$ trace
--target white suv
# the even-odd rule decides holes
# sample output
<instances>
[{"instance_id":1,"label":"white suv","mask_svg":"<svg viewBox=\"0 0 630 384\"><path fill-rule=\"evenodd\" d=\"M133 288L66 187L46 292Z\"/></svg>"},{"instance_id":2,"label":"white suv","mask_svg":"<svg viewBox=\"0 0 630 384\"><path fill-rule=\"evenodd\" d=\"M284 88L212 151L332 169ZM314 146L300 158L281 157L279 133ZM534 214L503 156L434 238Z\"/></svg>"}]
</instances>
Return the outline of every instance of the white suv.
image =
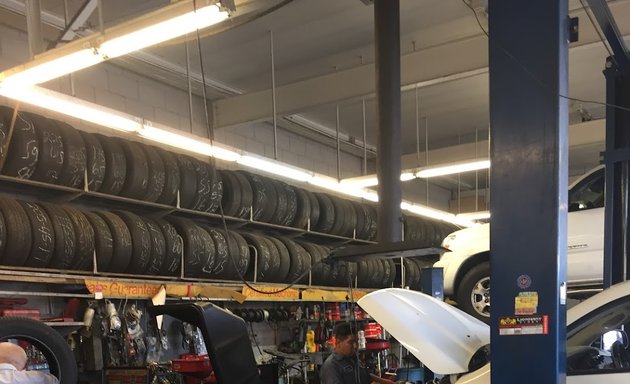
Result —
<instances>
[{"instance_id":1,"label":"white suv","mask_svg":"<svg viewBox=\"0 0 630 384\"><path fill-rule=\"evenodd\" d=\"M604 195L604 187L605 175L603 165L587 173L569 187L568 200L569 204L568 223L568 243L567 268L569 288L598 286L602 284L603 272ZM456 301L459 308L485 322L489 322L490 310L489 223L453 232L444 239L442 246L449 249L434 266L444 268L444 294Z\"/></svg>"}]
</instances>

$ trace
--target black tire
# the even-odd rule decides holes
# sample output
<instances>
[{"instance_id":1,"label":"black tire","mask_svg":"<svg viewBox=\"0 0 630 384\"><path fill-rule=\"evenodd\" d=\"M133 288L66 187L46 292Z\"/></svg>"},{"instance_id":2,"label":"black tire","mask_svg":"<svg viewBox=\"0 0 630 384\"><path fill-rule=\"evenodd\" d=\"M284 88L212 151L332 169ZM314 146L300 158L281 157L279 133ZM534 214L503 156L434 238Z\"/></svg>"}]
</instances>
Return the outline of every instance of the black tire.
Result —
<instances>
[{"instance_id":1,"label":"black tire","mask_svg":"<svg viewBox=\"0 0 630 384\"><path fill-rule=\"evenodd\" d=\"M35 171L39 156L39 142L31 116L33 115L23 112L18 112L10 144L8 149L7 156L2 171L6 175L24 179L30 179Z\"/></svg>"},{"instance_id":2,"label":"black tire","mask_svg":"<svg viewBox=\"0 0 630 384\"><path fill-rule=\"evenodd\" d=\"M288 197L282 182L278 181L279 180L270 179L271 183L272 183L276 193L276 208L269 222L276 224L281 225L286 219L288 208Z\"/></svg>"},{"instance_id":3,"label":"black tire","mask_svg":"<svg viewBox=\"0 0 630 384\"><path fill-rule=\"evenodd\" d=\"M250 262L248 245L245 239L238 233L233 231L229 231L228 235L230 239L228 244L229 246L231 262L235 268L232 278L234 280L240 280L247 272Z\"/></svg>"},{"instance_id":4,"label":"black tire","mask_svg":"<svg viewBox=\"0 0 630 384\"><path fill-rule=\"evenodd\" d=\"M233 172L231 176L234 176L238 182L240 186L240 197L241 199L240 206L236 214L237 217L249 219L252 209L253 199L254 197L252 188L248 180L242 173L238 172ZM224 194L225 192L225 186L224 188Z\"/></svg>"},{"instance_id":5,"label":"black tire","mask_svg":"<svg viewBox=\"0 0 630 384\"><path fill-rule=\"evenodd\" d=\"M32 235L28 217L25 211L22 207L16 200L5 198L0 198L0 209L2 212L6 229L6 244L0 264L11 266L23 266L26 262L30 251L32 240Z\"/></svg>"},{"instance_id":6,"label":"black tire","mask_svg":"<svg viewBox=\"0 0 630 384\"><path fill-rule=\"evenodd\" d=\"M212 273L215 277L223 279L232 279L236 274L236 270L230 256L230 251L226 236L224 231L209 227L203 227L210 235L215 245L216 254L215 255L215 262L212 271Z\"/></svg>"},{"instance_id":7,"label":"black tire","mask_svg":"<svg viewBox=\"0 0 630 384\"><path fill-rule=\"evenodd\" d=\"M390 278L387 282L386 287L393 287L393 285L397 278L397 269L395 264L393 260L390 259L385 261L389 264L390 272Z\"/></svg>"},{"instance_id":8,"label":"black tire","mask_svg":"<svg viewBox=\"0 0 630 384\"><path fill-rule=\"evenodd\" d=\"M275 282L287 282L290 266L291 268L291 257L288 248L281 241L276 238L269 237L267 238L271 241L278 251L280 258L280 262L278 270L278 278Z\"/></svg>"},{"instance_id":9,"label":"black tire","mask_svg":"<svg viewBox=\"0 0 630 384\"><path fill-rule=\"evenodd\" d=\"M5 158L3 157L7 154L4 152L6 143L8 139L8 134L11 123L13 113L14 109L4 106L0 105L0 159Z\"/></svg>"},{"instance_id":10,"label":"black tire","mask_svg":"<svg viewBox=\"0 0 630 384\"><path fill-rule=\"evenodd\" d=\"M113 213L120 217L126 224L131 234L132 254L131 261L126 271L128 273L141 274L146 272L151 251L151 239L149 231L146 226L145 222L136 214L126 211L115 211Z\"/></svg>"},{"instance_id":11,"label":"black tire","mask_svg":"<svg viewBox=\"0 0 630 384\"><path fill-rule=\"evenodd\" d=\"M35 346L45 357L52 375L56 376L59 380L60 384L76 384L78 381L77 364L73 352L70 350L66 341L57 331L41 322L30 318L10 317L0 318L0 340L15 339L26 341Z\"/></svg>"},{"instance_id":12,"label":"black tire","mask_svg":"<svg viewBox=\"0 0 630 384\"><path fill-rule=\"evenodd\" d=\"M164 163L156 148L145 144L139 144L143 150L148 163L149 175L146 195L141 199L151 202L156 202L162 194L165 186L166 176Z\"/></svg>"},{"instance_id":13,"label":"black tire","mask_svg":"<svg viewBox=\"0 0 630 384\"><path fill-rule=\"evenodd\" d=\"M311 281L312 285L322 285L325 280L324 271L322 261L323 256L318 247L314 244L306 242L298 242L310 255L312 268L311 269Z\"/></svg>"},{"instance_id":14,"label":"black tire","mask_svg":"<svg viewBox=\"0 0 630 384\"><path fill-rule=\"evenodd\" d=\"M377 212L376 208L370 205L363 204L363 206L366 210L368 222L368 226L367 239L365 240L375 240L377 236L377 225L378 221Z\"/></svg>"},{"instance_id":15,"label":"black tire","mask_svg":"<svg viewBox=\"0 0 630 384\"><path fill-rule=\"evenodd\" d=\"M99 192L114 195L118 195L123 188L126 179L127 171L126 155L118 139L98 134L93 134L98 140L104 152L105 162L105 172L102 184L99 189Z\"/></svg>"},{"instance_id":16,"label":"black tire","mask_svg":"<svg viewBox=\"0 0 630 384\"><path fill-rule=\"evenodd\" d=\"M277 208L278 200L276 189L274 185L273 180L267 177L261 176L262 181L264 186L265 197L263 201L263 208L259 220L263 222L271 222Z\"/></svg>"},{"instance_id":17,"label":"black tire","mask_svg":"<svg viewBox=\"0 0 630 384\"><path fill-rule=\"evenodd\" d=\"M94 230L83 213L75 208L69 207L63 207L72 222L75 233L76 244L75 255L71 268L78 270L90 270L92 269L95 247Z\"/></svg>"},{"instance_id":18,"label":"black tire","mask_svg":"<svg viewBox=\"0 0 630 384\"><path fill-rule=\"evenodd\" d=\"M281 272L281 258L279 250L269 237L260 235L262 242L266 245L269 250L270 258L269 262L270 266L265 276L265 281L272 282L279 282L283 280L283 276L280 276Z\"/></svg>"},{"instance_id":19,"label":"black tire","mask_svg":"<svg viewBox=\"0 0 630 384\"><path fill-rule=\"evenodd\" d=\"M213 178L211 173L213 170L210 165L195 158L191 158L194 164L195 168L197 182L196 193L192 205L192 209L200 211L209 211L212 206L211 198Z\"/></svg>"},{"instance_id":20,"label":"black tire","mask_svg":"<svg viewBox=\"0 0 630 384\"><path fill-rule=\"evenodd\" d=\"M165 240L165 256L160 273L161 275L172 276L180 274L182 256L183 252L183 242L174 226L163 219L154 219L161 229Z\"/></svg>"},{"instance_id":21,"label":"black tire","mask_svg":"<svg viewBox=\"0 0 630 384\"><path fill-rule=\"evenodd\" d=\"M335 208L332 201L330 196L324 193L314 193L317 199L319 208L319 218L314 228L316 231L324 233L329 233L333 227L335 222ZM313 224L311 223L311 228L313 228Z\"/></svg>"},{"instance_id":22,"label":"black tire","mask_svg":"<svg viewBox=\"0 0 630 384\"><path fill-rule=\"evenodd\" d=\"M133 250L132 245L131 232L123 220L119 216L110 212L98 211L94 212L101 217L107 224L112 235L113 243L113 256L109 266L110 272L122 273L127 270L131 262Z\"/></svg>"},{"instance_id":23,"label":"black tire","mask_svg":"<svg viewBox=\"0 0 630 384\"><path fill-rule=\"evenodd\" d=\"M269 244L265 239L259 236L248 233L241 233L241 235L246 241L248 245L249 261L250 267L248 271L244 276L247 280L252 281L254 280L254 265L256 268L256 282L266 282L270 281L269 274L272 268L272 261L273 261Z\"/></svg>"},{"instance_id":24,"label":"black tire","mask_svg":"<svg viewBox=\"0 0 630 384\"><path fill-rule=\"evenodd\" d=\"M166 241L163 233L159 225L153 220L146 217L142 217L150 236L151 250L148 263L146 270L147 274L155 276L160 274L165 257L166 251Z\"/></svg>"},{"instance_id":25,"label":"black tire","mask_svg":"<svg viewBox=\"0 0 630 384\"><path fill-rule=\"evenodd\" d=\"M39 203L50 217L55 235L55 247L49 265L52 268L64 270L71 268L76 250L76 240L74 228L71 220L66 211L56 204L46 203Z\"/></svg>"},{"instance_id":26,"label":"black tire","mask_svg":"<svg viewBox=\"0 0 630 384\"><path fill-rule=\"evenodd\" d=\"M239 182L231 171L219 171L224 184L224 192L222 198L222 205L223 213L228 216L237 217L240 209L241 209L241 186Z\"/></svg>"},{"instance_id":27,"label":"black tire","mask_svg":"<svg viewBox=\"0 0 630 384\"><path fill-rule=\"evenodd\" d=\"M297 214L298 207L297 196L295 188L287 184L288 183L280 182L283 188L287 198L287 209L286 214L284 218L280 224L284 226L290 226L294 220Z\"/></svg>"},{"instance_id":28,"label":"black tire","mask_svg":"<svg viewBox=\"0 0 630 384\"><path fill-rule=\"evenodd\" d=\"M140 144L120 138L116 138L125 155L126 171L125 181L122 189L120 190L119 195L135 199L142 199L148 194L149 174L149 166L147 158Z\"/></svg>"},{"instance_id":29,"label":"black tire","mask_svg":"<svg viewBox=\"0 0 630 384\"><path fill-rule=\"evenodd\" d=\"M56 121L55 122L59 129L63 141L64 151L64 158L63 165L59 179L58 184L74 188L82 188L87 164L87 157L86 146L80 133L71 126L64 122Z\"/></svg>"},{"instance_id":30,"label":"black tire","mask_svg":"<svg viewBox=\"0 0 630 384\"><path fill-rule=\"evenodd\" d=\"M332 234L342 236L344 231L346 228L346 212L343 200L337 196L329 195L328 197L332 203L334 212L333 216L334 218L332 226L328 232Z\"/></svg>"},{"instance_id":31,"label":"black tire","mask_svg":"<svg viewBox=\"0 0 630 384\"><path fill-rule=\"evenodd\" d=\"M457 305L461 310L486 323L490 322L490 264L486 261L470 269L463 277L457 287L456 296Z\"/></svg>"},{"instance_id":32,"label":"black tire","mask_svg":"<svg viewBox=\"0 0 630 384\"><path fill-rule=\"evenodd\" d=\"M305 190L303 188L288 186L293 189L296 196L296 214L293 220L290 225L296 228L303 229L307 227L308 221L311 211L311 205L310 200Z\"/></svg>"},{"instance_id":33,"label":"black tire","mask_svg":"<svg viewBox=\"0 0 630 384\"><path fill-rule=\"evenodd\" d=\"M3 255L7 240L7 230L5 221L1 209L0 211L0 262L3 258Z\"/></svg>"},{"instance_id":34,"label":"black tire","mask_svg":"<svg viewBox=\"0 0 630 384\"><path fill-rule=\"evenodd\" d=\"M246 178L252 190L252 213L251 218L255 221L259 221L262 214L265 203L267 199L267 191L263 180L260 176L244 171L236 171Z\"/></svg>"},{"instance_id":35,"label":"black tire","mask_svg":"<svg viewBox=\"0 0 630 384\"><path fill-rule=\"evenodd\" d=\"M95 236L95 244L97 267L97 271L102 272L110 271L110 266L113 258L114 252L113 237L110 229L108 225L102 217L93 212L83 212L83 213L94 230Z\"/></svg>"},{"instance_id":36,"label":"black tire","mask_svg":"<svg viewBox=\"0 0 630 384\"><path fill-rule=\"evenodd\" d=\"M392 269L389 260L381 260L381 265L382 263L384 269L383 279L381 280L380 287L385 288L391 287L388 285L392 277L392 274L395 273L395 268L393 271Z\"/></svg>"},{"instance_id":37,"label":"black tire","mask_svg":"<svg viewBox=\"0 0 630 384\"><path fill-rule=\"evenodd\" d=\"M288 283L298 283L302 280L299 279L302 274L306 269L306 261L305 255L308 255L305 249L294 241L290 239L281 237L282 238L277 239L284 244L288 250L290 258L290 265L288 273L286 278ZM309 263L310 266L310 260Z\"/></svg>"},{"instance_id":38,"label":"black tire","mask_svg":"<svg viewBox=\"0 0 630 384\"><path fill-rule=\"evenodd\" d=\"M216 263L216 245L205 229L197 225L189 219L179 218L168 218L169 222L176 228L183 240L184 260L184 275L188 277L196 277L209 278L214 276L213 267Z\"/></svg>"},{"instance_id":39,"label":"black tire","mask_svg":"<svg viewBox=\"0 0 630 384\"><path fill-rule=\"evenodd\" d=\"M353 201L349 201L350 204L354 212L356 219L356 223L355 230L356 228L355 237L358 239L364 239L367 237L366 234L368 230L368 225L366 212L360 203Z\"/></svg>"},{"instance_id":40,"label":"black tire","mask_svg":"<svg viewBox=\"0 0 630 384\"><path fill-rule=\"evenodd\" d=\"M181 154L177 154L176 156L179 168L180 179L179 190L179 206L183 208L191 209L193 208L197 191L197 174L195 162L195 159L189 156Z\"/></svg>"},{"instance_id":41,"label":"black tire","mask_svg":"<svg viewBox=\"0 0 630 384\"><path fill-rule=\"evenodd\" d=\"M64 151L64 145L61 133L58 127L53 121L41 116L36 115L32 115L32 120L34 124L39 144L39 157L36 168L30 179L52 184L56 184L61 174L65 156Z\"/></svg>"},{"instance_id":42,"label":"black tire","mask_svg":"<svg viewBox=\"0 0 630 384\"><path fill-rule=\"evenodd\" d=\"M163 190L157 201L159 203L169 205L175 205L180 183L180 172L176 156L170 152L156 147L155 149L160 156L163 162L165 171L165 182Z\"/></svg>"},{"instance_id":43,"label":"black tire","mask_svg":"<svg viewBox=\"0 0 630 384\"><path fill-rule=\"evenodd\" d=\"M22 201L18 201L24 209L29 219L31 230L32 243L29 255L24 266L39 268L46 268L49 264L52 257L55 246L55 236L53 226L50 218L40 205L32 202Z\"/></svg>"},{"instance_id":44,"label":"black tire","mask_svg":"<svg viewBox=\"0 0 630 384\"><path fill-rule=\"evenodd\" d=\"M216 167L214 165L214 161L208 165L210 167L211 185L211 192L209 202L209 206L206 208L206 212L217 212L219 209L224 191L223 182L221 176L217 171Z\"/></svg>"},{"instance_id":45,"label":"black tire","mask_svg":"<svg viewBox=\"0 0 630 384\"><path fill-rule=\"evenodd\" d=\"M93 134L85 132L79 131L85 145L86 153L87 185L88 190L98 192L100 191L106 172L106 159L104 150L98 138Z\"/></svg>"},{"instance_id":46,"label":"black tire","mask_svg":"<svg viewBox=\"0 0 630 384\"><path fill-rule=\"evenodd\" d=\"M319 202L317 198L313 192L306 190L304 190L308 197L310 205L310 209L309 218L310 223L309 228L311 231L315 229L320 217L320 207Z\"/></svg>"},{"instance_id":47,"label":"black tire","mask_svg":"<svg viewBox=\"0 0 630 384\"><path fill-rule=\"evenodd\" d=\"M357 264L357 283L359 287L366 287L368 286L369 274L369 266L368 261L359 261Z\"/></svg>"}]
</instances>

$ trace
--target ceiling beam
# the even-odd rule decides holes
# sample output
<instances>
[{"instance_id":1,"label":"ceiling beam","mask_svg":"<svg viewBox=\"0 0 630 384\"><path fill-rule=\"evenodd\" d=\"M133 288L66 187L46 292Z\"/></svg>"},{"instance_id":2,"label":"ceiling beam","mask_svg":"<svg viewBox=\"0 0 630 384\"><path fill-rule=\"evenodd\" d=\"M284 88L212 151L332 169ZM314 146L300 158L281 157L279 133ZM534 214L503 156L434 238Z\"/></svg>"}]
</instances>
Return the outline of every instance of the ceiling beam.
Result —
<instances>
[{"instance_id":1,"label":"ceiling beam","mask_svg":"<svg viewBox=\"0 0 630 384\"><path fill-rule=\"evenodd\" d=\"M407 54L401 57L401 90L407 90L417 85L419 87L438 84L487 72L488 59L487 38L482 34ZM313 108L349 100L357 100L363 97L373 97L374 89L374 64L367 64L357 67L276 87L277 115L282 116L306 111ZM227 127L239 124L264 120L271 117L271 89L259 91L229 97L213 102L215 128ZM582 18L580 41L572 45L573 49L579 47L596 46L602 44L593 26L588 23L588 18L582 8L572 11L570 16ZM615 15L630 14L630 1L620 1L608 4ZM624 36L630 34L630 18L618 18L619 29ZM602 69L605 62L602 58Z\"/></svg>"},{"instance_id":2,"label":"ceiling beam","mask_svg":"<svg viewBox=\"0 0 630 384\"><path fill-rule=\"evenodd\" d=\"M276 87L277 114L281 116L297 113L317 106L329 104L336 101L357 99L373 93L375 88L374 64L367 64L355 68L339 71L322 76ZM457 73L479 70L487 66L487 41L484 35L474 37L408 54L401 57L401 84L407 85L430 81ZM244 123L264 120L271 115L271 89L226 98L213 102L215 129ZM444 60L445 57L466 57L466 60Z\"/></svg>"}]
</instances>

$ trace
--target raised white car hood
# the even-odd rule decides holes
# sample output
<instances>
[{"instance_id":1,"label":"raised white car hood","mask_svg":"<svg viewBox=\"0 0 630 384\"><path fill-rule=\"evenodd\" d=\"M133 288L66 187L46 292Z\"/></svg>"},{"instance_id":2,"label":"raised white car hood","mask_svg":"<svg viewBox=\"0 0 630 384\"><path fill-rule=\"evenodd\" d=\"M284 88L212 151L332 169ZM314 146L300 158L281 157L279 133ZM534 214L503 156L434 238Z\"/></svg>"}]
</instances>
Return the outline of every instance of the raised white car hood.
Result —
<instances>
[{"instance_id":1,"label":"raised white car hood","mask_svg":"<svg viewBox=\"0 0 630 384\"><path fill-rule=\"evenodd\" d=\"M440 374L450 374L467 372L469 363L473 355L480 348L490 343L490 330L488 325L449 305L428 295L419 292L395 288L389 288L372 292L358 300L358 304L406 348L433 372Z\"/></svg>"}]
</instances>

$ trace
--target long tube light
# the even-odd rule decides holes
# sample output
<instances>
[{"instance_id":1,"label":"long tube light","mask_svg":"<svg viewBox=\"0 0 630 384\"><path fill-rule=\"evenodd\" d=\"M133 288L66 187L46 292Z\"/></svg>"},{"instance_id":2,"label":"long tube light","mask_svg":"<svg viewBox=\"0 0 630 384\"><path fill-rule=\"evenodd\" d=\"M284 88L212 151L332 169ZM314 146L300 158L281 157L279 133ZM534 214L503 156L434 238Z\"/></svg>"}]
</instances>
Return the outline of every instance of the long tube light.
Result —
<instances>
[{"instance_id":1,"label":"long tube light","mask_svg":"<svg viewBox=\"0 0 630 384\"><path fill-rule=\"evenodd\" d=\"M443 166L434 167L422 169L415 173L416 178L427 178L447 175L467 172L486 169L490 168L490 160L476 160L476 161L457 163L452 164Z\"/></svg>"},{"instance_id":2,"label":"long tube light","mask_svg":"<svg viewBox=\"0 0 630 384\"><path fill-rule=\"evenodd\" d=\"M116 130L137 135L143 138L165 145L205 156L210 156L229 162L233 162L279 176L310 184L334 192L374 202L378 202L378 195L375 191L340 181L335 178L319 174L273 160L240 151L219 143L184 133L160 124L156 124L128 114L98 105L61 93L35 86L20 89L0 87L0 95L39 107ZM400 204L402 209L415 214L440 220L467 227L475 224L471 219L409 202L404 201Z\"/></svg>"},{"instance_id":3,"label":"long tube light","mask_svg":"<svg viewBox=\"0 0 630 384\"><path fill-rule=\"evenodd\" d=\"M22 87L39 84L123 55L152 46L215 24L227 19L230 15L214 0L196 0L198 8L195 12L193 0L187 0L178 2L103 31L72 42L44 53L27 63L0 73L0 84L3 88Z\"/></svg>"},{"instance_id":4,"label":"long tube light","mask_svg":"<svg viewBox=\"0 0 630 384\"><path fill-rule=\"evenodd\" d=\"M444 165L403 170L401 174L400 180L404 182L418 178L426 178L435 177L486 169L490 167L490 160L474 160L472 161L462 162ZM369 187L378 185L378 180L376 175L365 175L342 180L341 182L346 185L351 185L355 187Z\"/></svg>"}]
</instances>

